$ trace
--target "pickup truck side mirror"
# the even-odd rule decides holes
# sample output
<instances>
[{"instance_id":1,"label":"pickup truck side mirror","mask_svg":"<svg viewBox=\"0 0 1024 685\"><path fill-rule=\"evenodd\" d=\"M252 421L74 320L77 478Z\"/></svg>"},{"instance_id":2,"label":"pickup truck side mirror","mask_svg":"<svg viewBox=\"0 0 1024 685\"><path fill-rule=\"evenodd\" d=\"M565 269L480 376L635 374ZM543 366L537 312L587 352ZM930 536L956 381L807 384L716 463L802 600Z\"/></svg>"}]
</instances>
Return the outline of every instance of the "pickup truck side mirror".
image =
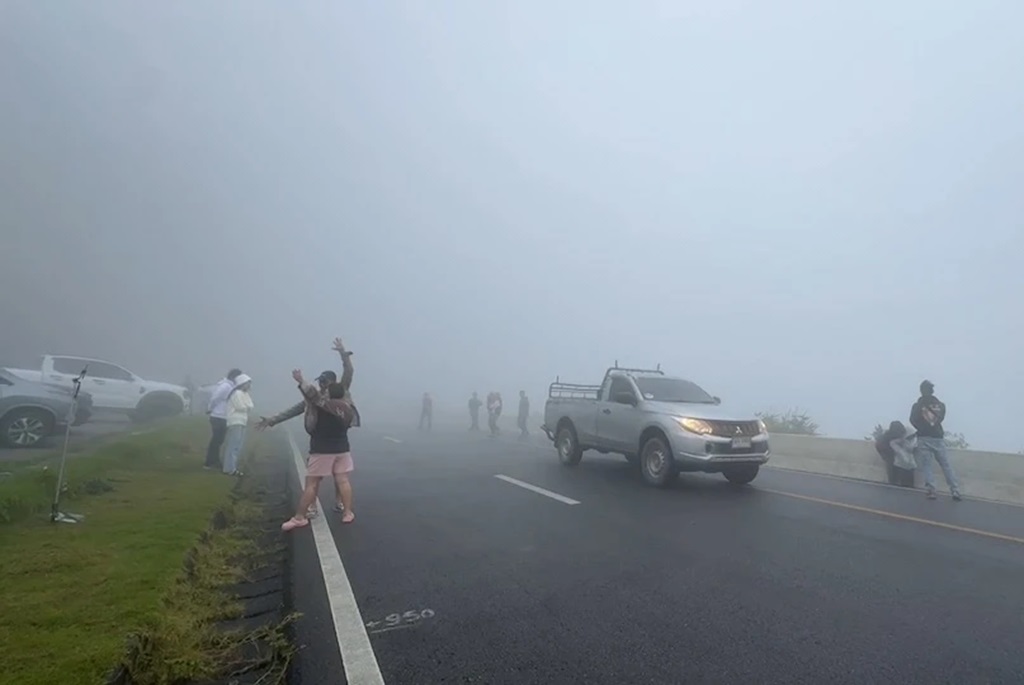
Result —
<instances>
[{"instance_id":1,"label":"pickup truck side mirror","mask_svg":"<svg viewBox=\"0 0 1024 685\"><path fill-rule=\"evenodd\" d=\"M633 393L627 391L623 391L615 394L612 400L617 403L633 406L637 406L637 399Z\"/></svg>"}]
</instances>

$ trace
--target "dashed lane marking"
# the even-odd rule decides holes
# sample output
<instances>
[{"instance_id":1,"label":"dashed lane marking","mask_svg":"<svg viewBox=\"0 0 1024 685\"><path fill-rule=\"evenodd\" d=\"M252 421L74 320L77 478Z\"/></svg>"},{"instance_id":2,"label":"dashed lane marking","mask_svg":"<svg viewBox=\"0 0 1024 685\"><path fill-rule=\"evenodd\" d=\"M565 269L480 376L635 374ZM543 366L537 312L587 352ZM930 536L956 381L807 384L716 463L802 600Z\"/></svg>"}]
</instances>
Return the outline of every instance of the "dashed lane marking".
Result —
<instances>
[{"instance_id":1,"label":"dashed lane marking","mask_svg":"<svg viewBox=\"0 0 1024 685\"><path fill-rule=\"evenodd\" d=\"M550 498L568 505L576 505L581 502L529 483L515 479L505 475L498 474L493 477L498 479L536 493Z\"/></svg>"},{"instance_id":2,"label":"dashed lane marking","mask_svg":"<svg viewBox=\"0 0 1024 685\"><path fill-rule=\"evenodd\" d=\"M402 440L393 437L387 436L386 435L383 439L390 442L397 444L401 444Z\"/></svg>"}]
</instances>

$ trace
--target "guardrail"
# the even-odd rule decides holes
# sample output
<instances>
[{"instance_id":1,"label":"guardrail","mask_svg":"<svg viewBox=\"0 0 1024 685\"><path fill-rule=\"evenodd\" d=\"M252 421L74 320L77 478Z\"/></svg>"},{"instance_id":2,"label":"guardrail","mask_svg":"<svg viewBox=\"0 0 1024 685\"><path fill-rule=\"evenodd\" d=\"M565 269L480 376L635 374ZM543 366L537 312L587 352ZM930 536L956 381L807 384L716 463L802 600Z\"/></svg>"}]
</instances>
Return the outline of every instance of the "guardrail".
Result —
<instances>
[{"instance_id":1,"label":"guardrail","mask_svg":"<svg viewBox=\"0 0 1024 685\"><path fill-rule=\"evenodd\" d=\"M886 469L871 441L776 434L771 434L772 453L769 466L800 471L887 483ZM961 483L965 496L994 500L1024 505L1024 455L968 450L949 450L951 463ZM940 490L945 487L945 482L937 463L934 467L936 483ZM915 479L921 486L921 476L919 471Z\"/></svg>"}]
</instances>

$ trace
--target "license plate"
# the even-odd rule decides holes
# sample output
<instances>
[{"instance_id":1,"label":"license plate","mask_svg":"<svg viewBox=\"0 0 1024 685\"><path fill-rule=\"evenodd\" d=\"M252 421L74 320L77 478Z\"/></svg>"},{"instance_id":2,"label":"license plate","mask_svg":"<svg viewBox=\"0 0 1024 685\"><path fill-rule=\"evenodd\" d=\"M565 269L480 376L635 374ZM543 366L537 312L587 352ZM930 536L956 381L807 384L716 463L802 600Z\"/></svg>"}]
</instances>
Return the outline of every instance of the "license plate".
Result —
<instances>
[{"instance_id":1,"label":"license plate","mask_svg":"<svg viewBox=\"0 0 1024 685\"><path fill-rule=\"evenodd\" d=\"M750 449L752 446L752 439L749 437L736 437L731 440L731 445L733 449Z\"/></svg>"}]
</instances>

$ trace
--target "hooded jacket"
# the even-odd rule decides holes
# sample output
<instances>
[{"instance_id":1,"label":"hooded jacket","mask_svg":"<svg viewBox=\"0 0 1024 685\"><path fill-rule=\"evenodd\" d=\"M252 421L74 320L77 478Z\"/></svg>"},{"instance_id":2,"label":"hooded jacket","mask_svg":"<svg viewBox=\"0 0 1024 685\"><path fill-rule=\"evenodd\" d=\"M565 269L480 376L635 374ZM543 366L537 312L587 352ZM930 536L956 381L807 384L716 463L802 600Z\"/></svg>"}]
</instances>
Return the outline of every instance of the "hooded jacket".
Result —
<instances>
[{"instance_id":1,"label":"hooded jacket","mask_svg":"<svg viewBox=\"0 0 1024 685\"><path fill-rule=\"evenodd\" d=\"M943 422L946 415L946 405L933 395L922 395L912 406L910 417L910 423L916 429L918 437L940 439L944 438Z\"/></svg>"}]
</instances>

